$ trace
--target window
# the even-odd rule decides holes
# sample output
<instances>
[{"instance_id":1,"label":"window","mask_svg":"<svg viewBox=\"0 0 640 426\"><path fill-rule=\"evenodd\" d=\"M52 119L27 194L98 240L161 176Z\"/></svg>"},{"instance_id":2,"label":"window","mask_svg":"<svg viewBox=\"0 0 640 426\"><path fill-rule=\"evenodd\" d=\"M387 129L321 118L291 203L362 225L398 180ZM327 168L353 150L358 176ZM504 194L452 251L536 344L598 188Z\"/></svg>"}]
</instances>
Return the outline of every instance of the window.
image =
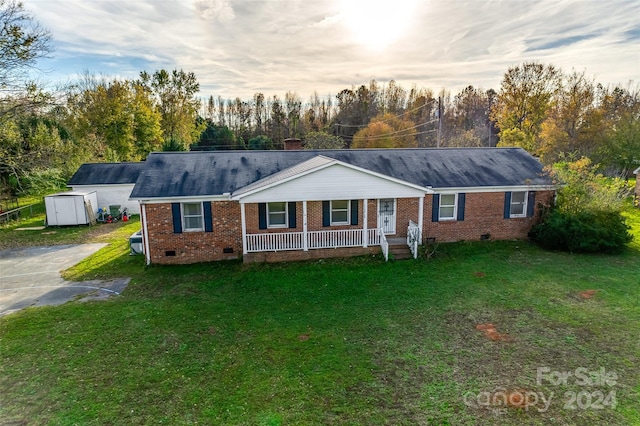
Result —
<instances>
[{"instance_id":1,"label":"window","mask_svg":"<svg viewBox=\"0 0 640 426\"><path fill-rule=\"evenodd\" d=\"M456 203L457 199L456 194L441 194L440 197L439 216L439 220L456 220Z\"/></svg>"},{"instance_id":2,"label":"window","mask_svg":"<svg viewBox=\"0 0 640 426\"><path fill-rule=\"evenodd\" d=\"M510 209L510 217L514 218L517 217L525 217L527 212L527 191L521 192L512 192L511 196Z\"/></svg>"},{"instance_id":3,"label":"window","mask_svg":"<svg viewBox=\"0 0 640 426\"><path fill-rule=\"evenodd\" d=\"M335 200L331 202L331 219L330 221L331 225L350 225L350 204L349 200Z\"/></svg>"},{"instance_id":4,"label":"window","mask_svg":"<svg viewBox=\"0 0 640 426\"><path fill-rule=\"evenodd\" d=\"M183 227L184 231L204 231L203 222L203 214L202 203L182 203L182 207Z\"/></svg>"},{"instance_id":5,"label":"window","mask_svg":"<svg viewBox=\"0 0 640 426\"><path fill-rule=\"evenodd\" d=\"M287 228L287 202L271 202L267 204L267 228Z\"/></svg>"}]
</instances>

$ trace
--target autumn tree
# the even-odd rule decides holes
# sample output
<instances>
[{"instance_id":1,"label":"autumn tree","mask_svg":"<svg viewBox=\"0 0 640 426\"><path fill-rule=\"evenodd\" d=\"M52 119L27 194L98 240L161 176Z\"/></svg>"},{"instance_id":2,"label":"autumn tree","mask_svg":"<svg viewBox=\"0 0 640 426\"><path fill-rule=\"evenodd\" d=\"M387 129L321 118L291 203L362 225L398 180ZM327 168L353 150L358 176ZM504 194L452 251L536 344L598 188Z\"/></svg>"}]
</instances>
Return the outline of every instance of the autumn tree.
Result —
<instances>
[{"instance_id":1,"label":"autumn tree","mask_svg":"<svg viewBox=\"0 0 640 426\"><path fill-rule=\"evenodd\" d=\"M417 146L416 137L416 125L411 121L402 117L390 113L386 113L373 118L367 127L358 131L354 136L351 148L408 148Z\"/></svg>"},{"instance_id":2,"label":"autumn tree","mask_svg":"<svg viewBox=\"0 0 640 426\"><path fill-rule=\"evenodd\" d=\"M305 135L304 141L304 149L310 150L333 149L341 149L345 147L345 141L341 138L337 136L331 135L325 132L310 132Z\"/></svg>"},{"instance_id":3,"label":"autumn tree","mask_svg":"<svg viewBox=\"0 0 640 426\"><path fill-rule=\"evenodd\" d=\"M161 116L161 125L164 138L179 141L186 147L197 140L203 129L196 121L200 107L200 101L196 96L200 88L197 78L193 72L186 72L182 70L174 70L170 72L163 69L150 74L145 71L141 72L139 83L150 91L154 97Z\"/></svg>"},{"instance_id":4,"label":"autumn tree","mask_svg":"<svg viewBox=\"0 0 640 426\"><path fill-rule=\"evenodd\" d=\"M50 33L41 27L39 23L24 8L23 3L13 0L0 0L0 91L7 94L17 91L22 91L24 85L29 79L28 72L36 66L37 60L46 56L50 51ZM0 99L6 99L4 95Z\"/></svg>"},{"instance_id":5,"label":"autumn tree","mask_svg":"<svg viewBox=\"0 0 640 426\"><path fill-rule=\"evenodd\" d=\"M624 174L640 166L640 89L616 87L612 89L599 86L600 111L605 123L603 141L596 147L593 157L598 162L608 167Z\"/></svg>"},{"instance_id":6,"label":"autumn tree","mask_svg":"<svg viewBox=\"0 0 640 426\"><path fill-rule=\"evenodd\" d=\"M534 154L538 154L540 149L540 133L553 99L559 89L561 80L561 72L553 66L530 62L509 69L504 75L501 83L501 87L490 117L495 121L500 131L499 135L500 139L499 146L514 146L521 147Z\"/></svg>"},{"instance_id":7,"label":"autumn tree","mask_svg":"<svg viewBox=\"0 0 640 426\"><path fill-rule=\"evenodd\" d=\"M25 189L30 174L42 172L59 164L66 157L55 152L58 147L61 154L66 145L58 133L55 121L44 117L52 105L53 97L30 80L30 72L36 69L37 61L50 53L50 33L41 26L19 1L9 0L0 0L0 182L6 183L10 181L14 190Z\"/></svg>"},{"instance_id":8,"label":"autumn tree","mask_svg":"<svg viewBox=\"0 0 640 426\"><path fill-rule=\"evenodd\" d=\"M161 149L163 138L161 124L161 116L155 105L148 87L128 80L114 80L110 82L96 81L93 88L85 84L86 89L78 92L71 90L67 98L68 121L74 137L99 156L114 161L128 161L144 159L150 152Z\"/></svg>"}]
</instances>

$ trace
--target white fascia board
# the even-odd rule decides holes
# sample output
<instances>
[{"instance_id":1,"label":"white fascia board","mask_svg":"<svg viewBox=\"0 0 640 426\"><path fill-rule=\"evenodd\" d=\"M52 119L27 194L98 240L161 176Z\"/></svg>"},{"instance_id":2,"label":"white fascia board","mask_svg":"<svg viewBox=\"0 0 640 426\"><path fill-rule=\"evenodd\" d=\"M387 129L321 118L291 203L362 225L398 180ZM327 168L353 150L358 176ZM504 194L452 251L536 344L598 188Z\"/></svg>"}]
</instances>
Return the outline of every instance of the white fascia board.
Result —
<instances>
[{"instance_id":1,"label":"white fascia board","mask_svg":"<svg viewBox=\"0 0 640 426\"><path fill-rule=\"evenodd\" d=\"M476 187L456 187L436 188L432 188L434 193L442 194L445 193L481 193L498 192L521 191L535 191L554 190L558 188L554 185L519 185L515 186L498 186Z\"/></svg>"},{"instance_id":2,"label":"white fascia board","mask_svg":"<svg viewBox=\"0 0 640 426\"><path fill-rule=\"evenodd\" d=\"M220 201L229 201L230 197L227 193L222 195L208 196L200 196L178 197L156 198L129 198L130 202L136 200L143 204L163 204L177 202L190 202L213 201L211 202Z\"/></svg>"},{"instance_id":3,"label":"white fascia board","mask_svg":"<svg viewBox=\"0 0 640 426\"><path fill-rule=\"evenodd\" d=\"M72 188L75 187L124 187L129 186L133 187L136 183L123 183L119 184L78 184L68 185L66 186Z\"/></svg>"},{"instance_id":4,"label":"white fascia board","mask_svg":"<svg viewBox=\"0 0 640 426\"><path fill-rule=\"evenodd\" d=\"M636 174L636 175L640 174L640 167L638 168L632 172L634 173L632 174Z\"/></svg>"},{"instance_id":5,"label":"white fascia board","mask_svg":"<svg viewBox=\"0 0 640 426\"><path fill-rule=\"evenodd\" d=\"M239 201L243 198L288 182L294 180L301 178L305 176L335 165L339 165L359 172L387 180L391 182L412 188L428 194L435 192L429 187L424 187L417 185L379 173L343 162L338 160L332 159L333 161L305 171L296 175L286 178L265 186L233 196L232 194L231 199Z\"/></svg>"}]
</instances>

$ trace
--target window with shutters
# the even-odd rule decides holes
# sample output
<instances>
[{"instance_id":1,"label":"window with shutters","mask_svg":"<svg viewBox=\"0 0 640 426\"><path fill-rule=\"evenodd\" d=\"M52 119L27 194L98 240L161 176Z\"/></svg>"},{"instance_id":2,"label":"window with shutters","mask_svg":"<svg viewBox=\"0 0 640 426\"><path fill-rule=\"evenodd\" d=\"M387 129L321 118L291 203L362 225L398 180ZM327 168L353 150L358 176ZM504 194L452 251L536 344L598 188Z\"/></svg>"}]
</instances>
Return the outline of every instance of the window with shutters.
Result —
<instances>
[{"instance_id":1,"label":"window with shutters","mask_svg":"<svg viewBox=\"0 0 640 426\"><path fill-rule=\"evenodd\" d=\"M350 200L332 200L331 203L331 218L330 222L332 226L335 225L350 225Z\"/></svg>"},{"instance_id":2,"label":"window with shutters","mask_svg":"<svg viewBox=\"0 0 640 426\"><path fill-rule=\"evenodd\" d=\"M271 202L267 204L267 228L284 228L288 227L287 219L288 217L287 202Z\"/></svg>"},{"instance_id":3,"label":"window with shutters","mask_svg":"<svg viewBox=\"0 0 640 426\"><path fill-rule=\"evenodd\" d=\"M441 194L440 199L439 212L438 219L442 221L451 220L456 220L457 214L457 194Z\"/></svg>"},{"instance_id":4,"label":"window with shutters","mask_svg":"<svg viewBox=\"0 0 640 426\"><path fill-rule=\"evenodd\" d=\"M526 217L527 211L527 194L526 190L521 192L511 192L510 213L510 218Z\"/></svg>"},{"instance_id":5,"label":"window with shutters","mask_svg":"<svg viewBox=\"0 0 640 426\"><path fill-rule=\"evenodd\" d=\"M204 227L203 212L202 203L181 203L182 211L182 224L184 232L203 231Z\"/></svg>"}]
</instances>

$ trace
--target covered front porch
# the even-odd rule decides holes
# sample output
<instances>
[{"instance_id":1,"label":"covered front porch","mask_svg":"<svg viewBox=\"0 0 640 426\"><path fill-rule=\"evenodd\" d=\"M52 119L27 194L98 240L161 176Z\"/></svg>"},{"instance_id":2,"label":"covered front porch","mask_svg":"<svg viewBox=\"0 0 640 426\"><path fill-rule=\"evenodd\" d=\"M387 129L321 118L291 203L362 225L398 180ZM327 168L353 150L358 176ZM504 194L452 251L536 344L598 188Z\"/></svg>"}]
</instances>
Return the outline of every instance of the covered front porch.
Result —
<instances>
[{"instance_id":1,"label":"covered front porch","mask_svg":"<svg viewBox=\"0 0 640 426\"><path fill-rule=\"evenodd\" d=\"M389 249L390 245L407 244L413 258L417 257L417 248L422 240L422 229L418 224L423 222L423 214L424 196L415 200L417 222L411 220L406 224L397 223L398 217L397 207L399 203L396 199L362 200L349 200L353 208L361 209L361 213L350 210L349 215L354 217L356 223L360 223L360 227L351 226L347 229L338 229L334 226L329 229L319 229L318 214L319 206L329 202L306 201L290 203L286 215L296 222L295 206L301 204L302 208L302 226L294 225L293 229L279 232L277 228L256 229L247 216L254 216L256 211L261 209L251 205L241 204L243 255L265 252L301 251L306 252L311 250L379 247L386 261L389 257ZM270 203L263 203L267 215ZM370 206L376 206L374 212L370 213Z\"/></svg>"},{"instance_id":2,"label":"covered front porch","mask_svg":"<svg viewBox=\"0 0 640 426\"><path fill-rule=\"evenodd\" d=\"M424 220L424 194L433 192L427 188L422 188L319 156L290 170L284 170L235 193L232 198L240 202L241 212L243 256L259 253L283 253L277 256L279 260L285 260L288 252L290 258L321 258L323 253L330 257L339 251L347 256L362 253L373 253L379 247L386 260L389 256L389 238L402 238L415 256L422 237L422 224Z\"/></svg>"}]
</instances>

